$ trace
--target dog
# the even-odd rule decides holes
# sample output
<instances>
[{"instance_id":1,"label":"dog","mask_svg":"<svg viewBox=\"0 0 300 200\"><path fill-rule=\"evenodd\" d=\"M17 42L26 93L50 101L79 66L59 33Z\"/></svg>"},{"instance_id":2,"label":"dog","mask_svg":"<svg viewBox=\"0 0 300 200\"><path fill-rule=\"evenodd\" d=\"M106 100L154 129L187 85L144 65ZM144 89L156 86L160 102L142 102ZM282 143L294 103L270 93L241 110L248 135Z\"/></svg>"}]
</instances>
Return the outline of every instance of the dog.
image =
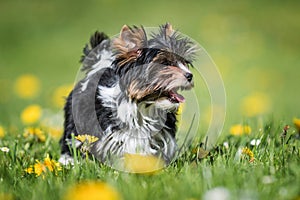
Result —
<instances>
[{"instance_id":1,"label":"dog","mask_svg":"<svg viewBox=\"0 0 300 200\"><path fill-rule=\"evenodd\" d=\"M74 148L93 156L103 163L113 163L115 159L122 159L127 154L151 155L161 158L166 164L170 163L175 156L178 149L176 141L177 121L176 117L179 105L185 101L184 97L177 92L181 90L189 90L194 87L193 74L190 69L195 58L197 47L191 40L172 28L171 24L167 23L159 27L159 31L148 36L144 28L135 26L131 27L124 25L118 37L111 39L105 34L101 32L95 32L90 39L90 44L85 46L81 62L85 77L77 83L67 98L64 109L65 113L64 133L60 141L61 149L61 156L59 161L64 164L73 163ZM80 136L87 136L81 140Z\"/></svg>"}]
</instances>

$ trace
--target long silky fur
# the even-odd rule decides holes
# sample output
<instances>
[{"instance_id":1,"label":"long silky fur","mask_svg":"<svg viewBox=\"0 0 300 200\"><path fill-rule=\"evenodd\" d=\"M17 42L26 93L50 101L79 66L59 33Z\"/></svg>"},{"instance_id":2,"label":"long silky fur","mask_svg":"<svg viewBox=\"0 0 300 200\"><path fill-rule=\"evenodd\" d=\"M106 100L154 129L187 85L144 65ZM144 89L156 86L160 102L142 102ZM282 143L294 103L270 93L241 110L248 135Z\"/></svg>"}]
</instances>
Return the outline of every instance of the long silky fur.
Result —
<instances>
[{"instance_id":1,"label":"long silky fur","mask_svg":"<svg viewBox=\"0 0 300 200\"><path fill-rule=\"evenodd\" d=\"M179 103L172 103L168 100L167 93L175 88L190 89L194 84L186 80L182 70L178 67L178 63L187 64L193 61L196 49L194 43L173 30L170 23L160 27L160 32L148 39L143 27L132 27L124 26L121 31L120 36L112 41L103 33L97 32L91 37L90 42L83 50L84 54L81 60L82 64L82 70L86 72L86 77L78 83L68 97L64 109L65 113L64 134L60 141L62 150L61 162L66 165L72 153L70 147L72 139L72 134L76 135L87 134L95 136L100 139L89 146L89 153L102 162L111 161L113 157L121 158L127 153L159 156L167 163L171 162L177 150L176 137L176 114ZM83 146L82 142L77 141L77 148ZM92 121L93 112L96 117L96 122Z\"/></svg>"}]
</instances>

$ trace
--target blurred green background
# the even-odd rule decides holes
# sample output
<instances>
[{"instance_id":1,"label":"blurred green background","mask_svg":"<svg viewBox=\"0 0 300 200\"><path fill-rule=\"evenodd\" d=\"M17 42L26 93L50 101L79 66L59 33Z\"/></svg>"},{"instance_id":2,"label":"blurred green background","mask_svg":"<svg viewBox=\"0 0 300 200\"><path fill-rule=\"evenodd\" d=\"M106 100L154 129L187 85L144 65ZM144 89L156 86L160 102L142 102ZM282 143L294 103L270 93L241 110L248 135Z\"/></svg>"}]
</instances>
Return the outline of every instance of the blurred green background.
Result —
<instances>
[{"instance_id":1,"label":"blurred green background","mask_svg":"<svg viewBox=\"0 0 300 200\"><path fill-rule=\"evenodd\" d=\"M155 27L169 21L173 26L194 39L205 48L217 65L223 78L227 96L227 111L226 124L239 123L246 119L259 116L274 117L280 120L290 120L300 116L299 94L300 50L300 1L260 1L256 0L236 1L177 1L142 1L92 0L84 1L0 0L0 124L9 125L16 124L20 121L19 116L22 109L31 104L38 104L44 107L56 110L61 109L53 105L53 95L59 86L73 83L80 65L79 61L83 47L87 42L91 34L96 30L103 31L112 36L118 33L124 24L133 25L143 25L147 27ZM14 90L18 77L25 74L32 74L40 80L40 91L35 98L20 98Z\"/></svg>"}]
</instances>

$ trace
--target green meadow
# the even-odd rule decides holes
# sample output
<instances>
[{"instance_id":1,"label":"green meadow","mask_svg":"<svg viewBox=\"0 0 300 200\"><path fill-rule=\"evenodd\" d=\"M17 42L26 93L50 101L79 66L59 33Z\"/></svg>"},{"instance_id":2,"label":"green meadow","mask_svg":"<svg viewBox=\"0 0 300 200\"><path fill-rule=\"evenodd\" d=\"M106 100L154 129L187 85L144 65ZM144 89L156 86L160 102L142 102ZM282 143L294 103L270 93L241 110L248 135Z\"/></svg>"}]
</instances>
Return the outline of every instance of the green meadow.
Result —
<instances>
[{"instance_id":1,"label":"green meadow","mask_svg":"<svg viewBox=\"0 0 300 200\"><path fill-rule=\"evenodd\" d=\"M125 199L132 200L155 199L205 200L220 199L269 199L296 200L300 199L300 96L299 90L300 56L300 1L249 1L177 1L128 1L106 0L73 1L1 0L0 5L0 200L22 199ZM199 98L199 128L193 142L185 148L185 153L163 170L149 174L134 174L117 171L92 159L78 159L74 166L60 166L57 162L60 155L60 148L58 142L62 132L64 98L72 87L78 74L82 49L96 30L103 31L112 36L118 34L124 24L148 27L156 27L169 21L174 28L194 39L206 50L221 75L226 95L226 108L220 112L226 115L220 136L208 152L202 142L208 125L211 121L211 113L207 106L210 97L200 76L194 85L202 85L196 93ZM181 120L183 125L191 121L183 116ZM222 120L215 123L223 124Z\"/></svg>"}]
</instances>

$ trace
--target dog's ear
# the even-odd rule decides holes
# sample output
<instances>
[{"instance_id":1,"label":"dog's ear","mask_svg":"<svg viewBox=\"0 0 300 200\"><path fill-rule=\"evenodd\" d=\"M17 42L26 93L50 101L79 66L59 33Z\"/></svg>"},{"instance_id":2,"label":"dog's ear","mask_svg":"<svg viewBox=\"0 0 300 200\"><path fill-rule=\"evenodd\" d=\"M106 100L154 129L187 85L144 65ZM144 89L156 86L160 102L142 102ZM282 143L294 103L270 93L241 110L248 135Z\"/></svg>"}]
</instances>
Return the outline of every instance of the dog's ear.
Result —
<instances>
[{"instance_id":1,"label":"dog's ear","mask_svg":"<svg viewBox=\"0 0 300 200\"><path fill-rule=\"evenodd\" d=\"M146 35L146 34L143 27L140 28L135 26L131 28L126 25L124 25L121 30L119 37L115 39L113 43L115 48L117 52L117 56L119 57L126 58L133 58L138 56L141 48L146 47L147 40Z\"/></svg>"},{"instance_id":2,"label":"dog's ear","mask_svg":"<svg viewBox=\"0 0 300 200\"><path fill-rule=\"evenodd\" d=\"M174 31L172 25L170 23L166 23L164 27L165 31L165 35L169 37L173 35Z\"/></svg>"}]
</instances>

